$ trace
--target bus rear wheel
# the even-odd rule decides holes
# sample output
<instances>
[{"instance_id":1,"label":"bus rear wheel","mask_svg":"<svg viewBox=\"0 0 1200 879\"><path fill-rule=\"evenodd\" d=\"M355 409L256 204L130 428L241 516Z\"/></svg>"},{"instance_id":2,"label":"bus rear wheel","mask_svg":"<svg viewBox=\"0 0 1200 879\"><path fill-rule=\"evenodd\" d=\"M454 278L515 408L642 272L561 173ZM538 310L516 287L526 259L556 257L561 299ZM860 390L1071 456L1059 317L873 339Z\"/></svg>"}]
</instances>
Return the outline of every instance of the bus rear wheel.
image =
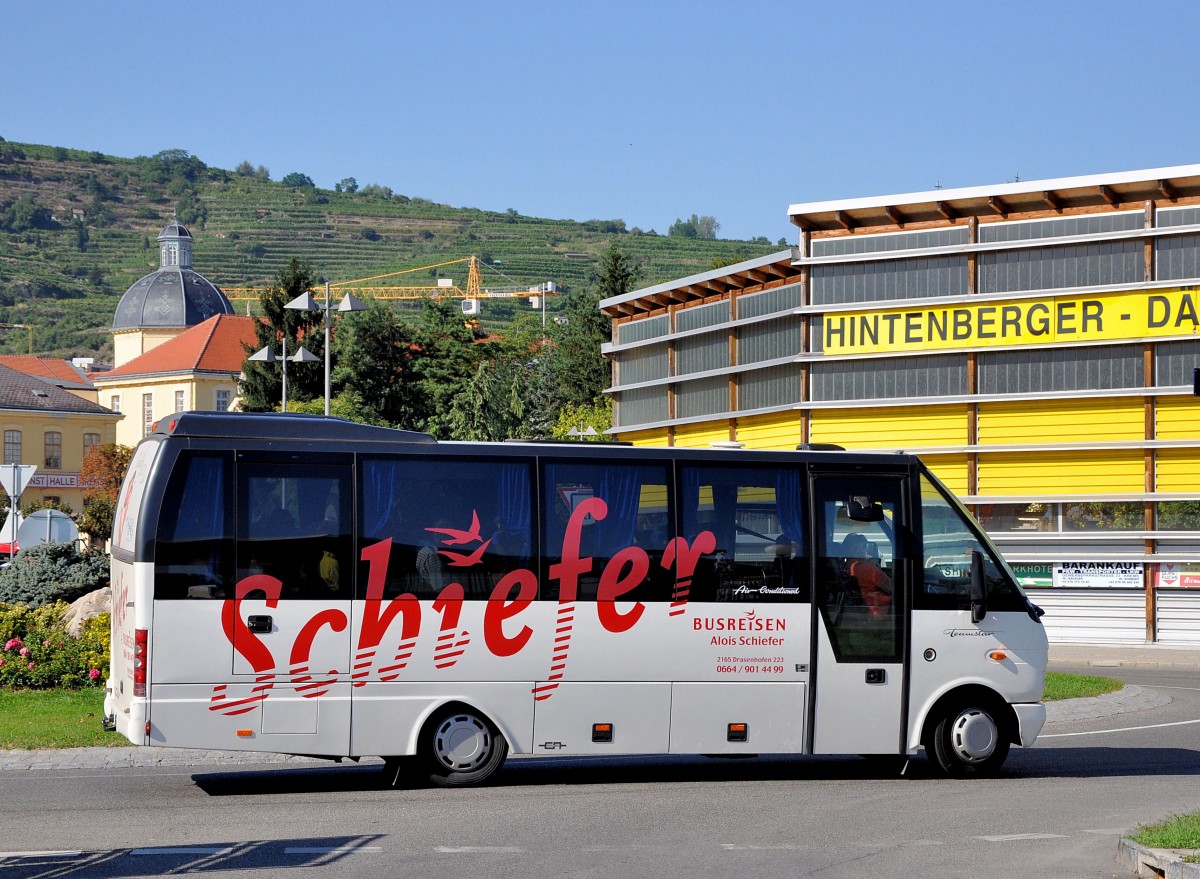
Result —
<instances>
[{"instance_id":1,"label":"bus rear wheel","mask_svg":"<svg viewBox=\"0 0 1200 879\"><path fill-rule=\"evenodd\" d=\"M462 707L441 713L426 727L421 756L431 782L439 786L459 786L481 784L494 774L504 762L508 751L507 741L487 718L469 709Z\"/></svg>"},{"instance_id":2,"label":"bus rear wheel","mask_svg":"<svg viewBox=\"0 0 1200 879\"><path fill-rule=\"evenodd\" d=\"M1009 742L993 708L983 703L962 702L951 706L943 712L931 731L925 745L928 755L943 773L954 777L994 775L1004 762L1009 752Z\"/></svg>"}]
</instances>

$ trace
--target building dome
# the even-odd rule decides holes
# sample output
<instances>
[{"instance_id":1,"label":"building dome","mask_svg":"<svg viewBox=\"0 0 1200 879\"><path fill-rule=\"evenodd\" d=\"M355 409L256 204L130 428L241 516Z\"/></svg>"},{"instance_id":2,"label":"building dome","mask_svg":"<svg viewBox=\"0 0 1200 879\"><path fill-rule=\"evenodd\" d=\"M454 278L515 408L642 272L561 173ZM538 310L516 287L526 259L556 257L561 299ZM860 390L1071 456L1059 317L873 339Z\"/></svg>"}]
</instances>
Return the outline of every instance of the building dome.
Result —
<instances>
[{"instance_id":1,"label":"building dome","mask_svg":"<svg viewBox=\"0 0 1200 879\"><path fill-rule=\"evenodd\" d=\"M192 235L183 225L173 222L164 227L157 239L160 245L160 269L136 281L123 295L117 307L113 324L113 331L147 328L185 328L197 325L217 314L234 314L233 306L217 286L191 268Z\"/></svg>"}]
</instances>

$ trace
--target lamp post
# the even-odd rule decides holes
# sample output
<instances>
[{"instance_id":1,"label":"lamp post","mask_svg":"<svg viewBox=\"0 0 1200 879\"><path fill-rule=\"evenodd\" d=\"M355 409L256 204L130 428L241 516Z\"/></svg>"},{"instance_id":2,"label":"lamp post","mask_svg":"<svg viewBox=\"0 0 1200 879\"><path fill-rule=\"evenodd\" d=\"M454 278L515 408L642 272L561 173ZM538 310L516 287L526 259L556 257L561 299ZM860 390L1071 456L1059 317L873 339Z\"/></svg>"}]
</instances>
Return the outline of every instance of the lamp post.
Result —
<instances>
[{"instance_id":1,"label":"lamp post","mask_svg":"<svg viewBox=\"0 0 1200 879\"><path fill-rule=\"evenodd\" d=\"M278 361L282 362L282 412L287 413L287 362L309 363L318 362L318 358L302 346L299 349L295 355L288 357L286 342L287 340L285 333L282 339L282 354L278 356L270 346L266 346L247 358L251 361L272 363Z\"/></svg>"},{"instance_id":2,"label":"lamp post","mask_svg":"<svg viewBox=\"0 0 1200 879\"><path fill-rule=\"evenodd\" d=\"M330 309L331 302L330 283L325 281L325 295L323 303L318 303L307 291L286 304L285 309L323 312L324 331L324 414L329 417L331 404L331 370L330 329L331 322ZM338 313L365 311L369 309L367 305L347 292L337 307Z\"/></svg>"}]
</instances>

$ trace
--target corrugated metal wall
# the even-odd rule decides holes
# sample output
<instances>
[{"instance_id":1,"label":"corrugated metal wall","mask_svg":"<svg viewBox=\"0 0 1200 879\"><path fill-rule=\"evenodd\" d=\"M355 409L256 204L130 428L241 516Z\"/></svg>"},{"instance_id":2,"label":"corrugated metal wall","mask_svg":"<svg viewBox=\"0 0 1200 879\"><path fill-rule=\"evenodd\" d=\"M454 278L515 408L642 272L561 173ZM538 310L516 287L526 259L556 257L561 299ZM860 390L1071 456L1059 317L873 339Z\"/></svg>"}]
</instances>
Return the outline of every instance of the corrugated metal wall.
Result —
<instances>
[{"instance_id":1,"label":"corrugated metal wall","mask_svg":"<svg viewBox=\"0 0 1200 879\"><path fill-rule=\"evenodd\" d=\"M1161 492L1175 492L1188 493L1194 496L1200 486L1200 448L1169 448L1157 450L1155 454L1156 464L1156 489Z\"/></svg>"},{"instance_id":2,"label":"corrugated metal wall","mask_svg":"<svg viewBox=\"0 0 1200 879\"><path fill-rule=\"evenodd\" d=\"M1157 397L1155 404L1156 432L1156 439L1200 439L1200 399L1192 396L1170 397Z\"/></svg>"},{"instance_id":3,"label":"corrugated metal wall","mask_svg":"<svg viewBox=\"0 0 1200 879\"><path fill-rule=\"evenodd\" d=\"M844 360L825 363L816 361L810 365L812 400L817 401L833 401L964 395L967 390L966 354L951 354L901 358Z\"/></svg>"},{"instance_id":4,"label":"corrugated metal wall","mask_svg":"<svg viewBox=\"0 0 1200 879\"><path fill-rule=\"evenodd\" d=\"M664 428L655 430L623 432L616 436L620 441L629 442L636 446L651 446L662 447L668 445L668 439L667 430Z\"/></svg>"},{"instance_id":5,"label":"corrugated metal wall","mask_svg":"<svg viewBox=\"0 0 1200 879\"><path fill-rule=\"evenodd\" d=\"M1143 245L1138 239L1102 243L979 253L977 258L979 292L984 294L1017 291L1058 289L1138 282L1144 280Z\"/></svg>"},{"instance_id":6,"label":"corrugated metal wall","mask_svg":"<svg viewBox=\"0 0 1200 879\"><path fill-rule=\"evenodd\" d=\"M968 494L968 460L966 454L930 454L924 452L920 454L921 459L929 468L951 491L960 496Z\"/></svg>"},{"instance_id":7,"label":"corrugated metal wall","mask_svg":"<svg viewBox=\"0 0 1200 879\"><path fill-rule=\"evenodd\" d=\"M793 364L786 364L778 366L741 373L737 376L738 388L738 409L743 411L787 405L799 402L801 385L799 365Z\"/></svg>"},{"instance_id":8,"label":"corrugated metal wall","mask_svg":"<svg viewBox=\"0 0 1200 879\"><path fill-rule=\"evenodd\" d=\"M967 256L948 256L914 259L812 266L812 304L824 305L891 300L920 297L965 295L967 291Z\"/></svg>"},{"instance_id":9,"label":"corrugated metal wall","mask_svg":"<svg viewBox=\"0 0 1200 879\"><path fill-rule=\"evenodd\" d=\"M748 364L798 355L802 347L802 319L798 317L784 317L779 319L737 328L737 355L739 364Z\"/></svg>"},{"instance_id":10,"label":"corrugated metal wall","mask_svg":"<svg viewBox=\"0 0 1200 879\"><path fill-rule=\"evenodd\" d=\"M1144 405L1140 398L1084 398L1078 399L1040 401L1030 400L979 403L978 440L980 444L1058 443L1074 442L1142 440L1145 432Z\"/></svg>"},{"instance_id":11,"label":"corrugated metal wall","mask_svg":"<svg viewBox=\"0 0 1200 879\"><path fill-rule=\"evenodd\" d=\"M978 355L979 389L982 394L1012 394L1083 390L1099 390L1144 387L1144 361L1141 347L1132 345L1097 346L1032 349L1024 348L1014 351L982 352Z\"/></svg>"},{"instance_id":12,"label":"corrugated metal wall","mask_svg":"<svg viewBox=\"0 0 1200 879\"><path fill-rule=\"evenodd\" d=\"M985 495L1042 497L1048 494L1101 495L1144 492L1145 482L1143 454L1139 448L1130 450L1039 452L980 453L978 459L978 494Z\"/></svg>"},{"instance_id":13,"label":"corrugated metal wall","mask_svg":"<svg viewBox=\"0 0 1200 879\"><path fill-rule=\"evenodd\" d=\"M1009 242L1093 234L1102 234L1120 231L1130 231L1143 228L1145 221L1144 211L1137 210L1106 214L1093 214L1057 219L981 224L978 231L980 243Z\"/></svg>"},{"instance_id":14,"label":"corrugated metal wall","mask_svg":"<svg viewBox=\"0 0 1200 879\"><path fill-rule=\"evenodd\" d=\"M1200 592L1193 590L1157 590L1156 595L1156 638L1161 643L1200 646Z\"/></svg>"},{"instance_id":15,"label":"corrugated metal wall","mask_svg":"<svg viewBox=\"0 0 1200 879\"><path fill-rule=\"evenodd\" d=\"M1200 275L1200 235L1182 235L1159 239L1155 244L1155 271L1157 280L1172 280L1193 279Z\"/></svg>"},{"instance_id":16,"label":"corrugated metal wall","mask_svg":"<svg viewBox=\"0 0 1200 879\"><path fill-rule=\"evenodd\" d=\"M621 344L626 344L666 335L669 329L669 321L665 314L652 317L639 319L616 325L615 341Z\"/></svg>"},{"instance_id":17,"label":"corrugated metal wall","mask_svg":"<svg viewBox=\"0 0 1200 879\"><path fill-rule=\"evenodd\" d=\"M619 384L628 385L668 377L668 360L667 347L664 343L620 352L615 357L617 366L616 377Z\"/></svg>"},{"instance_id":18,"label":"corrugated metal wall","mask_svg":"<svg viewBox=\"0 0 1200 879\"><path fill-rule=\"evenodd\" d=\"M1193 369L1200 364L1200 340L1190 340L1186 341L1157 343L1155 347L1155 386L1166 387L1183 385L1191 387L1193 380Z\"/></svg>"},{"instance_id":19,"label":"corrugated metal wall","mask_svg":"<svg viewBox=\"0 0 1200 879\"><path fill-rule=\"evenodd\" d=\"M720 375L713 377L676 384L675 401L675 417L686 418L725 413L730 410L729 399L729 384L727 376Z\"/></svg>"},{"instance_id":20,"label":"corrugated metal wall","mask_svg":"<svg viewBox=\"0 0 1200 879\"><path fill-rule=\"evenodd\" d=\"M724 422L711 422L707 423L680 425L675 428L675 446L680 447L701 448L710 446L714 442L728 441L729 437L728 425Z\"/></svg>"},{"instance_id":21,"label":"corrugated metal wall","mask_svg":"<svg viewBox=\"0 0 1200 879\"><path fill-rule=\"evenodd\" d=\"M1042 620L1051 643L1087 642L1092 643L1145 643L1145 593L1141 590L1092 589L1088 590L1053 589L1034 589L1027 591L1032 601L1047 612Z\"/></svg>"},{"instance_id":22,"label":"corrugated metal wall","mask_svg":"<svg viewBox=\"0 0 1200 879\"><path fill-rule=\"evenodd\" d=\"M646 424L666 420L668 416L667 386L652 387L619 392L613 395L614 403L614 422L617 426L626 425Z\"/></svg>"},{"instance_id":23,"label":"corrugated metal wall","mask_svg":"<svg viewBox=\"0 0 1200 879\"><path fill-rule=\"evenodd\" d=\"M813 410L809 438L813 442L833 442L848 448L890 450L939 446L961 446L967 443L966 404L929 407L879 408L847 410Z\"/></svg>"},{"instance_id":24,"label":"corrugated metal wall","mask_svg":"<svg viewBox=\"0 0 1200 879\"><path fill-rule=\"evenodd\" d=\"M737 311L739 320L757 317L762 315L791 309L801 305L801 286L797 284L791 284L758 293L740 296L737 300Z\"/></svg>"},{"instance_id":25,"label":"corrugated metal wall","mask_svg":"<svg viewBox=\"0 0 1200 879\"><path fill-rule=\"evenodd\" d=\"M788 450L795 448L801 441L801 420L799 411L788 411L769 415L738 418L736 426L736 439L748 448L757 449Z\"/></svg>"}]
</instances>

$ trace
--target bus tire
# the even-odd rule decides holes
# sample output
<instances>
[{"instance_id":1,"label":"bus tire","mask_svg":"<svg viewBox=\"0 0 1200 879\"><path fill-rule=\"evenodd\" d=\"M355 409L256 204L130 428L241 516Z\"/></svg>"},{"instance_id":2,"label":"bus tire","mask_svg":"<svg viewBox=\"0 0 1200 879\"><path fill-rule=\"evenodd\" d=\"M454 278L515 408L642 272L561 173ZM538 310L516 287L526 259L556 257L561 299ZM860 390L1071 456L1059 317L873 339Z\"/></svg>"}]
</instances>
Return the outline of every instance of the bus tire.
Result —
<instances>
[{"instance_id":1,"label":"bus tire","mask_svg":"<svg viewBox=\"0 0 1200 879\"><path fill-rule=\"evenodd\" d=\"M932 727L925 745L928 756L945 775L955 777L990 776L998 771L1008 755L1010 744L1000 716L993 706L982 700L973 699L951 703L940 715Z\"/></svg>"},{"instance_id":2,"label":"bus tire","mask_svg":"<svg viewBox=\"0 0 1200 879\"><path fill-rule=\"evenodd\" d=\"M440 713L425 727L420 756L432 784L444 787L481 784L494 774L506 760L508 745L504 737L485 716L468 707L459 706Z\"/></svg>"}]
</instances>

